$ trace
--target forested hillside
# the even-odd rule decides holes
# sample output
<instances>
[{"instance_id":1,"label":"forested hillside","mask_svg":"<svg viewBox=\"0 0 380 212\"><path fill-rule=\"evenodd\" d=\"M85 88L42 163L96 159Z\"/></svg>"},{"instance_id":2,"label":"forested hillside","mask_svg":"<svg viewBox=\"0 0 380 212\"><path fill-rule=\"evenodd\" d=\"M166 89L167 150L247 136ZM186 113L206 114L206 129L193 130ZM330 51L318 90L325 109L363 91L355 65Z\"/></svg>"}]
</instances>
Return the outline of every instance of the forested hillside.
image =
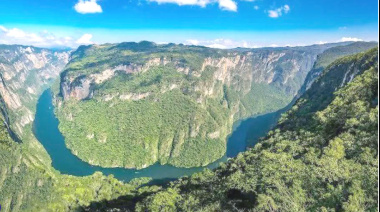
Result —
<instances>
[{"instance_id":1,"label":"forested hillside","mask_svg":"<svg viewBox=\"0 0 380 212\"><path fill-rule=\"evenodd\" d=\"M99 173L86 177L79 177L63 175L52 168L50 158L43 146L37 141L32 132L32 122L34 118L35 109L38 97L45 88L49 87L59 74L68 59L67 52L60 51L56 52L48 49L44 49L27 46L11 45L0 45L0 175L0 199L1 211L67 211L72 210L80 205L86 205L95 200L112 199L122 195L130 194L142 183L147 181L142 179L130 184L124 184L111 176L107 177Z\"/></svg>"},{"instance_id":2,"label":"forested hillside","mask_svg":"<svg viewBox=\"0 0 380 212\"><path fill-rule=\"evenodd\" d=\"M250 116L279 110L289 104L300 88L319 54L330 47L344 44L317 45L305 47L226 50L213 49L197 46L188 46L171 44L161 45L148 42L83 46L73 53L71 60L61 75L60 87L56 87L57 115L60 121L60 130L65 137L68 148L81 159L91 164L109 167L144 168L157 162L182 167L204 166L222 157L226 151L226 139L232 128L232 124L236 121Z\"/></svg>"},{"instance_id":3,"label":"forested hillside","mask_svg":"<svg viewBox=\"0 0 380 212\"><path fill-rule=\"evenodd\" d=\"M146 188L140 188L140 195L133 200L139 202L135 205L125 197L109 202L94 203L85 210L113 210L117 209L143 211L377 211L378 199L378 86L378 48L365 53L349 56L336 61L328 67L313 85L309 93L302 96L291 110L283 116L278 126L264 139L252 149L239 155L214 171L208 170L174 182L168 187L152 193ZM319 101L322 96L326 97L325 101ZM339 81L332 80L331 75ZM309 118L305 119L305 112Z\"/></svg>"},{"instance_id":4,"label":"forested hillside","mask_svg":"<svg viewBox=\"0 0 380 212\"><path fill-rule=\"evenodd\" d=\"M378 44L377 42L355 42L347 45L335 46L333 47L328 49L322 53L318 55L316 62L315 62L313 67L308 74L305 80L304 84L301 88L299 92L299 94L303 94L306 90L310 88L310 87L317 78L323 71L328 66L333 62L336 60L345 56L352 55L358 53L363 52L372 48L376 47Z\"/></svg>"}]
</instances>

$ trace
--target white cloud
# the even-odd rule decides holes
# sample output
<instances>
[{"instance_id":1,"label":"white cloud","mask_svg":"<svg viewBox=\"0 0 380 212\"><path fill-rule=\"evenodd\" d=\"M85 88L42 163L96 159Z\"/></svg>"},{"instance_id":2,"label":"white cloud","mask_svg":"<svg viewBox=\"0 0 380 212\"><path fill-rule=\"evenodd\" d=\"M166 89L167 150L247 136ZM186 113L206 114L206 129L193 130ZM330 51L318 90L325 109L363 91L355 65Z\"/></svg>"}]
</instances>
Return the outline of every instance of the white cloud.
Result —
<instances>
[{"instance_id":1,"label":"white cloud","mask_svg":"<svg viewBox=\"0 0 380 212\"><path fill-rule=\"evenodd\" d=\"M75 4L74 8L77 12L82 14L93 13L102 13L102 9L100 5L97 2L97 0L80 0Z\"/></svg>"},{"instance_id":2,"label":"white cloud","mask_svg":"<svg viewBox=\"0 0 380 212\"><path fill-rule=\"evenodd\" d=\"M163 4L167 3L172 4L176 4L180 6L188 5L192 5L196 6L205 7L209 4L218 3L220 9L225 10L237 12L237 5L236 1L232 0L146 0L150 2L155 2L159 4Z\"/></svg>"},{"instance_id":3,"label":"white cloud","mask_svg":"<svg viewBox=\"0 0 380 212\"><path fill-rule=\"evenodd\" d=\"M340 41L342 42L353 41L355 42L360 41L364 41L362 39L353 37L342 37Z\"/></svg>"},{"instance_id":4,"label":"white cloud","mask_svg":"<svg viewBox=\"0 0 380 212\"><path fill-rule=\"evenodd\" d=\"M200 43L200 41L198 40L192 39L188 39L190 40L186 40L186 44L193 45L199 45Z\"/></svg>"},{"instance_id":5,"label":"white cloud","mask_svg":"<svg viewBox=\"0 0 380 212\"><path fill-rule=\"evenodd\" d=\"M274 18L275 18L279 17L279 13L275 10L269 10L268 13L269 17Z\"/></svg>"},{"instance_id":6,"label":"white cloud","mask_svg":"<svg viewBox=\"0 0 380 212\"><path fill-rule=\"evenodd\" d=\"M27 36L27 34L23 31L19 29L15 28L11 29L10 29L6 31L6 35L9 37L18 38L23 38Z\"/></svg>"},{"instance_id":7,"label":"white cloud","mask_svg":"<svg viewBox=\"0 0 380 212\"><path fill-rule=\"evenodd\" d=\"M274 48L287 47L295 47L311 45L318 44L324 44L332 42L330 41L326 42L324 41L320 41L313 43L305 43L301 42L297 43L281 43L283 41L278 41L279 43L268 43L262 42L256 43L255 41L249 40L236 40L220 38L221 39L205 40L189 39L184 42L185 45L194 45L205 46L210 48L229 49L241 47L242 48L257 48L270 47Z\"/></svg>"},{"instance_id":8,"label":"white cloud","mask_svg":"<svg viewBox=\"0 0 380 212\"><path fill-rule=\"evenodd\" d=\"M77 44L84 45L93 44L93 42L91 40L93 36L91 35L93 34L85 34L81 36L76 42Z\"/></svg>"},{"instance_id":9,"label":"white cloud","mask_svg":"<svg viewBox=\"0 0 380 212\"><path fill-rule=\"evenodd\" d=\"M273 10L269 10L268 12L268 16L272 18L277 18L283 15L283 14L287 14L290 10L290 9L289 5L285 5L281 7Z\"/></svg>"},{"instance_id":10,"label":"white cloud","mask_svg":"<svg viewBox=\"0 0 380 212\"><path fill-rule=\"evenodd\" d=\"M206 47L212 48L225 49L229 48L228 47L222 44L214 43L216 44L211 44Z\"/></svg>"},{"instance_id":11,"label":"white cloud","mask_svg":"<svg viewBox=\"0 0 380 212\"><path fill-rule=\"evenodd\" d=\"M0 31L5 32L9 31L8 30L8 29L1 25L0 26Z\"/></svg>"},{"instance_id":12,"label":"white cloud","mask_svg":"<svg viewBox=\"0 0 380 212\"><path fill-rule=\"evenodd\" d=\"M256 10L260 9L259 8L259 6L255 5L254 8Z\"/></svg>"},{"instance_id":13,"label":"white cloud","mask_svg":"<svg viewBox=\"0 0 380 212\"><path fill-rule=\"evenodd\" d=\"M218 1L219 3L219 8L221 8L223 10L233 11L236 12L237 10L237 3L235 1L229 0L220 0Z\"/></svg>"},{"instance_id":14,"label":"white cloud","mask_svg":"<svg viewBox=\"0 0 380 212\"><path fill-rule=\"evenodd\" d=\"M196 45L205 46L211 48L227 49L240 47L247 48L259 48L260 46L252 44L252 43L243 40L241 41L237 41L229 39L220 39L208 40L204 40L188 39L190 40L186 40L185 44L188 45Z\"/></svg>"},{"instance_id":15,"label":"white cloud","mask_svg":"<svg viewBox=\"0 0 380 212\"><path fill-rule=\"evenodd\" d=\"M25 31L21 29L17 28L9 28L0 25L0 44L11 44L30 45L40 47L70 47L74 48L81 44L92 44L93 42L91 41L92 35L86 34L77 40L76 40L69 36L58 36L46 30L39 32L33 32Z\"/></svg>"}]
</instances>

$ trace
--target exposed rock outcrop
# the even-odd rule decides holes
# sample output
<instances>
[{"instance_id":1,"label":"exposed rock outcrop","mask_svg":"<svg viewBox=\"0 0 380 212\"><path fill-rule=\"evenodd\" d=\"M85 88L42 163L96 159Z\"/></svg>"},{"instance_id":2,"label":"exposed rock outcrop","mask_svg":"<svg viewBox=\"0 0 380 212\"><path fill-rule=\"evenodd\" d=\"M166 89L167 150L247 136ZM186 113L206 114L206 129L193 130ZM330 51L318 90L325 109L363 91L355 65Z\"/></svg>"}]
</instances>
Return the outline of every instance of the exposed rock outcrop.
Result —
<instances>
[{"instance_id":1,"label":"exposed rock outcrop","mask_svg":"<svg viewBox=\"0 0 380 212\"><path fill-rule=\"evenodd\" d=\"M24 126L31 123L34 119L33 114L35 108L34 104L36 103L39 96L44 89L54 81L67 63L69 59L69 51L56 51L28 46L12 45L0 45L0 94L4 101L5 105L9 108L11 112L19 114L16 116L11 116L17 120L12 120L12 126L18 134L22 134Z\"/></svg>"}]
</instances>

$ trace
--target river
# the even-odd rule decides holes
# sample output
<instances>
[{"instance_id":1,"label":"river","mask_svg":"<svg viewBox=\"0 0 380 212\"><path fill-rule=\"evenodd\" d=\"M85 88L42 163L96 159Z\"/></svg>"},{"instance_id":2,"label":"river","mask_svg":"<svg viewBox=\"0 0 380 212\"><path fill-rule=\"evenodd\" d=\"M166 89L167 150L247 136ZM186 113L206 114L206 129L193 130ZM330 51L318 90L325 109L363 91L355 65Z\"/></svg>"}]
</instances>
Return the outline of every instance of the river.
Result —
<instances>
[{"instance_id":1,"label":"river","mask_svg":"<svg viewBox=\"0 0 380 212\"><path fill-rule=\"evenodd\" d=\"M91 165L81 160L76 156L72 154L70 150L65 145L64 138L58 128L59 122L54 113L54 107L52 103L52 96L50 90L46 90L40 97L37 104L37 109L35 119L33 126L33 130L36 137L46 149L52 160L52 166L63 174L67 174L77 176L87 176L99 171L107 175L111 174L118 179L127 182L135 178L144 177L149 177L157 181L165 181L178 178L184 176L188 176L196 172L202 171L205 167L187 168L180 168L169 165L164 165L156 164L140 170L120 168L104 168ZM274 126L283 110L258 116L241 121L235 124L232 134L228 137L227 146L227 151L226 155L213 163L206 167L212 169L218 167L221 162L227 161L227 158L234 157L240 152L245 151L247 146L247 141L252 146Z\"/></svg>"}]
</instances>

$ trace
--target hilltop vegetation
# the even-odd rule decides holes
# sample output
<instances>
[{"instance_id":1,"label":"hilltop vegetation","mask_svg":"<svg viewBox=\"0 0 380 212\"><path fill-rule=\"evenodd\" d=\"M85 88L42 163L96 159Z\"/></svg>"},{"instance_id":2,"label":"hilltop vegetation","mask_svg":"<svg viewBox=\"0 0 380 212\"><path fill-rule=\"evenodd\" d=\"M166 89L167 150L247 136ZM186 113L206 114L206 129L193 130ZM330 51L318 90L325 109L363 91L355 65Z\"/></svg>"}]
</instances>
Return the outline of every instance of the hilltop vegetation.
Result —
<instances>
[{"instance_id":1,"label":"hilltop vegetation","mask_svg":"<svg viewBox=\"0 0 380 212\"><path fill-rule=\"evenodd\" d=\"M378 130L378 48L367 52L335 61L314 84L314 89L322 85L328 89L317 89L301 97L290 111L283 116L276 128L272 131L258 144L254 148L239 155L214 171L207 170L189 177L175 181L167 188L161 189L150 194L148 189L141 190L141 197L135 197L136 205L121 198L117 200L108 202L94 203L85 210L101 210L130 209L138 211L377 211L378 199ZM354 64L359 68L359 72L353 73L353 80L345 81L344 76L352 71L345 65ZM329 100L320 104L314 97L326 96ZM343 81L343 84L337 84L330 79L331 75ZM308 113L309 118L305 120L303 113ZM301 108L305 108L303 112L299 112Z\"/></svg>"}]
</instances>

